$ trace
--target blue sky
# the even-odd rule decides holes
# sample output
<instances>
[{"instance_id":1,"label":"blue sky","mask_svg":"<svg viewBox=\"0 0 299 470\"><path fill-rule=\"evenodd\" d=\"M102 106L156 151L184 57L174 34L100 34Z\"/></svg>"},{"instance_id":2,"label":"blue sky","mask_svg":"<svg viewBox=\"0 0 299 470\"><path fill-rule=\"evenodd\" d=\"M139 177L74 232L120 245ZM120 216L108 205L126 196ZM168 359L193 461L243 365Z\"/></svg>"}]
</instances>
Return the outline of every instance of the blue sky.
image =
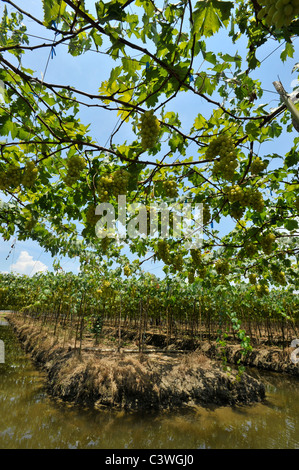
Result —
<instances>
[{"instance_id":1,"label":"blue sky","mask_svg":"<svg viewBox=\"0 0 299 470\"><path fill-rule=\"evenodd\" d=\"M38 79L45 72L44 80L49 83L66 84L97 94L101 82L109 77L111 65L116 65L107 55L96 53L91 51L79 57L73 57L67 54L67 46L62 44L55 49L56 55L49 59L50 49L43 49L26 53L22 64L34 70ZM280 78L287 91L291 91L297 76L292 70L298 59L296 55L283 64L279 58L284 46L275 51L277 43L271 40L258 51L257 57L262 61L262 66L255 71L253 78L258 78L262 83L262 88L266 90L262 102L274 107L278 106L278 97L274 92L273 81ZM35 242L29 241L23 242L12 239L8 241L0 240L0 271L8 272L12 271L31 275L38 270L52 269L53 258ZM104 112L90 108L84 108L79 116L84 124L91 123L91 133L98 143L105 146L118 120L115 112ZM192 94L182 93L171 104L169 108L179 113L183 127L186 131L192 124L196 115L200 112L204 115L210 112L211 108L203 99L194 106L194 98ZM247 40L242 38L236 45L232 45L224 32L212 38L207 39L207 49L216 53L220 52L233 54L237 52L245 58L245 47ZM285 134L276 141L263 144L262 153L266 154L274 152L284 155L291 147L293 134ZM54 32L40 28L33 20L23 18L28 28L28 33L53 40ZM35 0L17 1L18 5L42 19L42 13L41 2ZM77 259L60 258L62 268L68 271L78 272L79 264ZM154 264L144 264L144 269L161 276L161 263ZM127 138L131 131L130 125L125 124L117 136L117 141ZM233 226L227 219L222 221L220 227L213 226L226 234ZM90 11L94 14L93 1L87 1L86 5L90 6ZM32 44L41 43L40 39L31 38ZM3 2L0 7L1 15L3 11ZM298 38L294 43L295 49L298 43ZM13 9L7 5L8 11Z\"/></svg>"}]
</instances>

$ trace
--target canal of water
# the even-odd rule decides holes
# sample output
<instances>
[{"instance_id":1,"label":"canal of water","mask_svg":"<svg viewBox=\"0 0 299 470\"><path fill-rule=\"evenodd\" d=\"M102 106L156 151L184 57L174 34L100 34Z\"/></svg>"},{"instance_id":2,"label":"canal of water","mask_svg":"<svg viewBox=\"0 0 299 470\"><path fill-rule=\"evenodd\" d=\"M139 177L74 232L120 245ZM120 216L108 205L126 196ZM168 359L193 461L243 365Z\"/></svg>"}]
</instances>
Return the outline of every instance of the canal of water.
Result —
<instances>
[{"instance_id":1,"label":"canal of water","mask_svg":"<svg viewBox=\"0 0 299 470\"><path fill-rule=\"evenodd\" d=\"M185 412L146 414L109 411L102 411L71 406L51 398L46 391L45 375L35 367L28 354L24 352L12 329L2 321L0 325L0 338L5 344L5 362L0 364L0 449L67 449L71 448L86 449L94 448L99 449L299 449L299 378L276 373L262 373L253 370L249 371L262 379L266 387L266 398L264 402L248 406L197 408Z\"/></svg>"}]
</instances>

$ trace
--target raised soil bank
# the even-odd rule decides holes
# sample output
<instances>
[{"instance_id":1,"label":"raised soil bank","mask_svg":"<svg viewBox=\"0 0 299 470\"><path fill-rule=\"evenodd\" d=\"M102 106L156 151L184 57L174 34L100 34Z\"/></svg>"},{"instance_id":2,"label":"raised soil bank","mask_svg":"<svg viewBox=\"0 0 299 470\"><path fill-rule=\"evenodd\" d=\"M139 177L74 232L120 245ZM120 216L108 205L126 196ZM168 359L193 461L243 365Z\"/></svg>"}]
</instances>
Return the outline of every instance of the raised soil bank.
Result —
<instances>
[{"instance_id":1,"label":"raised soil bank","mask_svg":"<svg viewBox=\"0 0 299 470\"><path fill-rule=\"evenodd\" d=\"M78 404L93 406L97 408L106 407L129 410L165 410L179 407L197 405L226 405L249 404L265 399L265 389L263 384L246 373L239 378L236 371L225 372L219 363L197 351L186 354L157 353L145 354L131 354L123 352L102 352L82 349L81 354L72 347L63 348L45 331L33 324L27 323L13 315L8 315L8 320L25 349L39 367L47 373L47 381L49 393L58 398Z\"/></svg>"},{"instance_id":2,"label":"raised soil bank","mask_svg":"<svg viewBox=\"0 0 299 470\"><path fill-rule=\"evenodd\" d=\"M299 363L294 364L291 359L291 354L295 348L288 347L282 348L281 346L273 345L261 344L253 346L251 351L248 351L245 357L242 354L242 349L240 344L227 339L226 345L220 347L216 341L210 340L205 340L201 341L196 338L192 339L190 338L176 339L174 336L169 342L167 349L169 353L177 350L186 352L190 351L199 351L205 356L219 361L221 355L225 356L227 363L232 364L241 364L246 366L255 367L261 370L271 371L290 374L295 376L299 376ZM146 345L162 348L166 348L166 335L150 334L146 333ZM128 332L124 334L130 339L131 333Z\"/></svg>"},{"instance_id":3,"label":"raised soil bank","mask_svg":"<svg viewBox=\"0 0 299 470\"><path fill-rule=\"evenodd\" d=\"M255 347L243 357L240 345L236 344L229 344L224 347L223 352L225 355L227 362L231 364L236 364L238 363L246 366L257 367L258 369L290 374L290 375L299 376L299 364L294 364L291 360L291 354L294 349L289 347L284 349L274 346L264 346L262 345ZM211 358L216 358L219 354L216 343L204 343L201 349L204 354Z\"/></svg>"}]
</instances>

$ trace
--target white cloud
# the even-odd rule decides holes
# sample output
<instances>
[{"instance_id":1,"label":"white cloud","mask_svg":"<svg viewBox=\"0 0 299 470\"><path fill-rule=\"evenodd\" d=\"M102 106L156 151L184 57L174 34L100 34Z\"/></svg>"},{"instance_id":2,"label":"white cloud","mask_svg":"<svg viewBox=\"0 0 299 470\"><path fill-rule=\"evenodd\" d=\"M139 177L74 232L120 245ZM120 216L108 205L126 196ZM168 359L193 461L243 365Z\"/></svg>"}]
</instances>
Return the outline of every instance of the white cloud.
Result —
<instances>
[{"instance_id":1,"label":"white cloud","mask_svg":"<svg viewBox=\"0 0 299 470\"><path fill-rule=\"evenodd\" d=\"M40 261L35 261L31 255L26 251L21 251L21 252L18 259L15 263L11 265L11 271L16 272L22 274L33 275L38 272L42 271L43 272L47 270L48 268L45 264Z\"/></svg>"}]
</instances>

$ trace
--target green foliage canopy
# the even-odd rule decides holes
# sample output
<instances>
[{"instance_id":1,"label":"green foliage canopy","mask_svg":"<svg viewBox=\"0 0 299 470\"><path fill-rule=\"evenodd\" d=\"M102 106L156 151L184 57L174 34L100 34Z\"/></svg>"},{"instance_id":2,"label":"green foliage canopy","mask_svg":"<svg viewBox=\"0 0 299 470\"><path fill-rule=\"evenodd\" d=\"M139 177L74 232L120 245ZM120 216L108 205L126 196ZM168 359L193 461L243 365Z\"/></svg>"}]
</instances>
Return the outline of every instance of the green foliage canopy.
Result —
<instances>
[{"instance_id":1,"label":"green foliage canopy","mask_svg":"<svg viewBox=\"0 0 299 470\"><path fill-rule=\"evenodd\" d=\"M278 29L257 15L262 7L257 1L182 0L177 2L148 0L96 1L94 14L90 13L86 1L62 0L43 0L43 19L8 0L3 1L13 9L10 15L5 5L0 28L0 78L3 84L0 112L0 189L4 196L0 209L1 233L6 240L15 235L21 240L34 239L53 255L79 256L83 266L95 269L115 261L135 272L147 257L164 261L166 275L180 273L192 282L227 281L249 276L258 291L266 292L269 284L296 286L298 274L298 214L299 210L298 149L299 138L295 135L290 114L283 104L274 110L260 103L263 93L261 81L255 78L260 64L256 53L269 40L285 45L281 55L282 62L294 54L293 41L299 30L299 21L296 16L291 23ZM163 253L157 239L149 237L123 240L119 245L112 239L99 240L95 234L94 207L104 200L117 206L116 190L124 187L128 203L140 202L148 207L152 202L204 203L204 242L200 252L188 251L181 242L170 235ZM110 57L111 67L95 93L66 84L51 83L23 65L26 54L46 50L50 58L62 43L68 45L68 53L77 60L91 49ZM106 143L98 142L88 125L81 121L80 111L96 108L104 113L114 113L120 121ZM247 41L247 56L209 51L209 40L224 31L234 45L244 37ZM194 97L194 109L201 110L201 102L209 105L209 113L197 113L189 129L182 125L183 117L175 108L182 96ZM141 117L150 109L157 119L153 144L148 148L141 143ZM264 154L262 143L279 139L284 131L290 134L290 147L286 155ZM30 32L24 24L25 18L54 35L53 41L32 43ZM223 237L214 228L225 217L231 218L234 228ZM136 258L132 263L122 250L125 243ZM232 151L225 150L222 137L227 138ZM97 73L96 68L86 73Z\"/></svg>"}]
</instances>

